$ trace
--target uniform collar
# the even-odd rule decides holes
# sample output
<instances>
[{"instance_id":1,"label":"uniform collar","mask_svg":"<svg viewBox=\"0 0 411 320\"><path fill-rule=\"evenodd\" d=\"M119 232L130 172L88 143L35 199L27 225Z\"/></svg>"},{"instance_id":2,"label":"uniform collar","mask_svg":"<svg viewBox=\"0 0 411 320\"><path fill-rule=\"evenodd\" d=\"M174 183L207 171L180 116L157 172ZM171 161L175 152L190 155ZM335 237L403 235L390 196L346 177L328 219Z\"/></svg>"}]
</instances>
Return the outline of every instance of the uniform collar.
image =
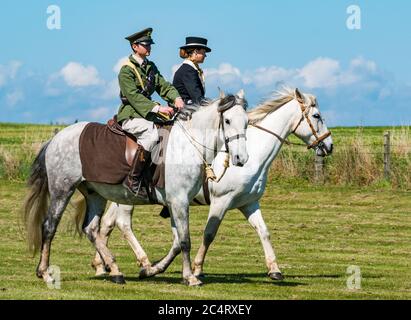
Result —
<instances>
[{"instance_id":1,"label":"uniform collar","mask_svg":"<svg viewBox=\"0 0 411 320\"><path fill-rule=\"evenodd\" d=\"M137 55L135 54L131 54L133 55L129 55L131 56L129 57L131 61L136 63L141 67L143 63L147 64L148 60L147 59L143 59Z\"/></svg>"}]
</instances>

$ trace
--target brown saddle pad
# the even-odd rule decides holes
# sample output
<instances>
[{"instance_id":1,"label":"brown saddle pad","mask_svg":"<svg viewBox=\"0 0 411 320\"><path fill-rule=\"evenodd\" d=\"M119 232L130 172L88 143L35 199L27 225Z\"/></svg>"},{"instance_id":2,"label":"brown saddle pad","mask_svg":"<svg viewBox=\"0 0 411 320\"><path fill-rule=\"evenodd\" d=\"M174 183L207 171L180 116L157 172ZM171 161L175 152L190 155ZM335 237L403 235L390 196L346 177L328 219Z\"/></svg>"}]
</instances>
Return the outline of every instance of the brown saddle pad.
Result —
<instances>
[{"instance_id":1,"label":"brown saddle pad","mask_svg":"<svg viewBox=\"0 0 411 320\"><path fill-rule=\"evenodd\" d=\"M105 125L97 123L88 123L84 129L80 137L80 156L82 167L82 173L84 178L91 182L96 182L112 184L118 184L122 182L130 170L130 166L127 162L125 155L126 147L126 136L114 133Z\"/></svg>"},{"instance_id":2,"label":"brown saddle pad","mask_svg":"<svg viewBox=\"0 0 411 320\"><path fill-rule=\"evenodd\" d=\"M95 182L113 184L120 184L129 172L131 168L130 166L134 157L137 145L130 139L115 121L114 125L111 119L107 125L96 123L90 123L86 125L80 137L80 157L82 165L82 173L84 178L91 182ZM151 163L150 168L144 172L144 184L150 189L149 194L155 194L153 187L164 188L165 182L165 163L164 163L169 133L172 126L162 126L159 129L160 142L156 149L155 155L157 164Z\"/></svg>"}]
</instances>

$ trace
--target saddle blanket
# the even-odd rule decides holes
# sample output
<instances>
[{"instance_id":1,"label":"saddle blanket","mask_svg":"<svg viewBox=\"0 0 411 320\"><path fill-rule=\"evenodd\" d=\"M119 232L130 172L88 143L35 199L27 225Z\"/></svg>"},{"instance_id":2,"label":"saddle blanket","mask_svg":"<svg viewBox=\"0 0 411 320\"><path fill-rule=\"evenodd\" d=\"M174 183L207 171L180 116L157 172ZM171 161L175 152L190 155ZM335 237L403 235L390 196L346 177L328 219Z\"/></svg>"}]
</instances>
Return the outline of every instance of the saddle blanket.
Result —
<instances>
[{"instance_id":1,"label":"saddle blanket","mask_svg":"<svg viewBox=\"0 0 411 320\"><path fill-rule=\"evenodd\" d=\"M112 132L107 125L91 122L84 129L80 137L79 148L80 146L80 156L82 167L82 172L83 176L87 181L111 184L120 184L128 174L130 170L130 166L127 162L125 155L126 147L126 135L117 134Z\"/></svg>"},{"instance_id":2,"label":"saddle blanket","mask_svg":"<svg viewBox=\"0 0 411 320\"><path fill-rule=\"evenodd\" d=\"M80 137L80 155L83 176L87 181L94 182L112 184L121 184L131 169L132 158L128 160L125 155L131 151L127 150L127 144L137 144L128 138L129 134L123 131L119 125L115 122L109 121L107 126L99 123L90 123L86 125ZM156 158L157 165L151 163L149 169L143 174L144 178L143 184L150 189L149 194L155 194L154 187L164 188L165 184L165 156L169 133L172 126L162 126L163 130L159 130L159 143L157 147Z\"/></svg>"}]
</instances>

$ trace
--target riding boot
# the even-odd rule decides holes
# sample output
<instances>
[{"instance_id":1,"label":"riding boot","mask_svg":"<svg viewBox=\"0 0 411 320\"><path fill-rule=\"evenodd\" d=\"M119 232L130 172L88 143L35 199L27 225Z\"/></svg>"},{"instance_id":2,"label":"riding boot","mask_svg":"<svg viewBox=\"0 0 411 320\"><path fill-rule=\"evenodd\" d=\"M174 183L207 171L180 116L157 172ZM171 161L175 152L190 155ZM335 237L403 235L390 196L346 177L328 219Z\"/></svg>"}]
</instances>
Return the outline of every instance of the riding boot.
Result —
<instances>
[{"instance_id":1,"label":"riding boot","mask_svg":"<svg viewBox=\"0 0 411 320\"><path fill-rule=\"evenodd\" d=\"M150 161L150 152L146 151L141 145L138 145L138 148L134 157L130 172L123 182L123 186L127 188L132 193L137 196L146 198L148 195L145 187L143 184L143 173L145 169L149 166Z\"/></svg>"}]
</instances>

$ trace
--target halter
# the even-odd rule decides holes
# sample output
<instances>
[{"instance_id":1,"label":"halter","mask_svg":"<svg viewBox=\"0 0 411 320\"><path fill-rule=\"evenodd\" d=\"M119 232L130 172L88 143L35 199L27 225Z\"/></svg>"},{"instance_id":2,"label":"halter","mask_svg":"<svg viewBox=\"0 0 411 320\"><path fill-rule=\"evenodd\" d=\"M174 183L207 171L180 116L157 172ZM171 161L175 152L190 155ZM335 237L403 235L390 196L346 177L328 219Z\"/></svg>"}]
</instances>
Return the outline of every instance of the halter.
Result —
<instances>
[{"instance_id":1,"label":"halter","mask_svg":"<svg viewBox=\"0 0 411 320\"><path fill-rule=\"evenodd\" d=\"M228 153L229 153L229 143L232 141L237 140L241 138L243 138L247 139L246 136L246 134L237 134L227 138L225 135L224 119L223 116L224 112L232 108L234 105L230 107L221 111L220 114L220 119L218 129L218 134L221 128L223 134L225 147L226 150L223 152ZM214 147L215 153L217 150L217 138L215 141Z\"/></svg>"},{"instance_id":2,"label":"halter","mask_svg":"<svg viewBox=\"0 0 411 320\"><path fill-rule=\"evenodd\" d=\"M302 115L298 123L291 133L295 133L295 132L305 118L313 134L316 139L314 142L307 146L307 150L313 148L317 147L321 147L324 145L323 140L331 136L331 132L327 131L324 135L319 136L312 123L308 116L309 111L312 106L311 104L309 107L304 106L302 102L297 98L300 108L302 112ZM251 125L274 136L283 143L289 145L293 145L306 146L305 144L291 142L283 138L277 134L265 128L255 124Z\"/></svg>"},{"instance_id":3,"label":"halter","mask_svg":"<svg viewBox=\"0 0 411 320\"><path fill-rule=\"evenodd\" d=\"M319 146L323 146L323 140L324 140L330 136L331 136L331 132L329 130L324 134L320 136L319 136L312 123L308 116L309 111L312 106L306 107L297 97L297 100L300 106L303 115L295 128L292 132L292 133L296 133L295 132L301 123L304 118L305 118L316 140L308 146L307 145L307 149L315 148L315 147Z\"/></svg>"}]
</instances>

